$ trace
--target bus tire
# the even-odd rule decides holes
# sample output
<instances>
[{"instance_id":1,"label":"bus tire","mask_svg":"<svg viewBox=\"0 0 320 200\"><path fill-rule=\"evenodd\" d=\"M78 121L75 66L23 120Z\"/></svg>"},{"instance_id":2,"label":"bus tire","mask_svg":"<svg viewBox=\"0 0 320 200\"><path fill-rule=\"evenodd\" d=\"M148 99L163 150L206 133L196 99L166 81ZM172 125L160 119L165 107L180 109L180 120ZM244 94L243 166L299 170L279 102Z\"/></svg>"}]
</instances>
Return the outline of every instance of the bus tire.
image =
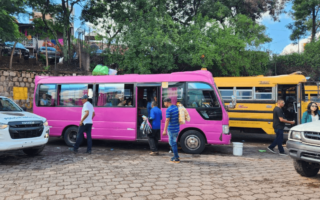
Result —
<instances>
[{"instance_id":1,"label":"bus tire","mask_svg":"<svg viewBox=\"0 0 320 200\"><path fill-rule=\"evenodd\" d=\"M180 139L180 145L182 149L185 153L194 154L198 154L202 153L205 148L206 142L205 138L204 137L199 131L193 130L189 130L189 131L184 132Z\"/></svg>"},{"instance_id":2,"label":"bus tire","mask_svg":"<svg viewBox=\"0 0 320 200\"><path fill-rule=\"evenodd\" d=\"M72 127L67 128L64 133L63 137L65 142L67 146L73 147L76 141L77 131L78 133L78 127L74 126L70 126Z\"/></svg>"},{"instance_id":3,"label":"bus tire","mask_svg":"<svg viewBox=\"0 0 320 200\"><path fill-rule=\"evenodd\" d=\"M23 149L23 152L29 156L34 156L40 154L43 150L45 146L44 144L43 146L35 148L33 148Z\"/></svg>"},{"instance_id":4,"label":"bus tire","mask_svg":"<svg viewBox=\"0 0 320 200\"><path fill-rule=\"evenodd\" d=\"M316 167L312 165L307 162L300 160L295 160L293 161L294 163L294 167L297 173L301 175L302 176L309 177L313 177L317 175L319 171L319 167Z\"/></svg>"}]
</instances>

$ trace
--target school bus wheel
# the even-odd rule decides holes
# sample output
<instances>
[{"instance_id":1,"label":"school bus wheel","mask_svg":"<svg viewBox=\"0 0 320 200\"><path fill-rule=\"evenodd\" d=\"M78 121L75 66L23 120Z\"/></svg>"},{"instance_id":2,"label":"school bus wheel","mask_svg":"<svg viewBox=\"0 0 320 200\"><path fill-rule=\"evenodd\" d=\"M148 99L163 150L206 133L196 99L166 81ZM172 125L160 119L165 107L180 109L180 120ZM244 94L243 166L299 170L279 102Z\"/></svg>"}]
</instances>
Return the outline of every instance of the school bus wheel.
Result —
<instances>
[{"instance_id":1,"label":"school bus wheel","mask_svg":"<svg viewBox=\"0 0 320 200\"><path fill-rule=\"evenodd\" d=\"M193 130L189 130L184 133L183 134L180 139L180 146L181 146L183 151L187 153L194 154L199 154L204 150L206 143L206 141L204 137L199 131Z\"/></svg>"}]
</instances>

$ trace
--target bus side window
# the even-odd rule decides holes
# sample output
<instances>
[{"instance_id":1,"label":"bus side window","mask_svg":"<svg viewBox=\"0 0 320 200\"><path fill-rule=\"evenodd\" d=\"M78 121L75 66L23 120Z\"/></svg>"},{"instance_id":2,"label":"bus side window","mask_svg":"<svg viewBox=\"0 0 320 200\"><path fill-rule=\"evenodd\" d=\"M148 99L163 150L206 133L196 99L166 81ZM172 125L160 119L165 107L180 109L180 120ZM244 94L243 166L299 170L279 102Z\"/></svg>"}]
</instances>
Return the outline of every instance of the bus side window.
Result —
<instances>
[{"instance_id":1,"label":"bus side window","mask_svg":"<svg viewBox=\"0 0 320 200\"><path fill-rule=\"evenodd\" d=\"M81 99L83 95L88 95L88 85L86 84L62 84L60 87L59 101L59 105L69 107L79 106L83 106Z\"/></svg>"},{"instance_id":2,"label":"bus side window","mask_svg":"<svg viewBox=\"0 0 320 200\"><path fill-rule=\"evenodd\" d=\"M255 99L262 100L270 100L274 99L272 97L272 87L256 87L255 90Z\"/></svg>"},{"instance_id":3,"label":"bus side window","mask_svg":"<svg viewBox=\"0 0 320 200\"><path fill-rule=\"evenodd\" d=\"M219 89L220 93L224 101L225 100L231 100L232 96L234 95L233 92L233 88L231 87L222 87L220 88Z\"/></svg>"},{"instance_id":4,"label":"bus side window","mask_svg":"<svg viewBox=\"0 0 320 200\"><path fill-rule=\"evenodd\" d=\"M101 84L97 85L96 94L97 98L96 102L97 100L96 106L103 107L134 107L134 89L133 91L134 85L132 84L128 84L118 83L116 84Z\"/></svg>"},{"instance_id":5,"label":"bus side window","mask_svg":"<svg viewBox=\"0 0 320 200\"><path fill-rule=\"evenodd\" d=\"M42 84L44 85L40 85L39 91L38 95L39 95L37 99L38 99L38 106L46 106L48 107L55 106L56 94L56 90L57 86L54 84Z\"/></svg>"},{"instance_id":6,"label":"bus side window","mask_svg":"<svg viewBox=\"0 0 320 200\"><path fill-rule=\"evenodd\" d=\"M184 95L185 89L185 83L183 82L169 82L168 88L163 88L162 91L162 99L168 98L172 98L171 99L173 105L177 105L178 102L184 105L185 107L185 93ZM164 104L163 103L162 107L165 108Z\"/></svg>"},{"instance_id":7,"label":"bus side window","mask_svg":"<svg viewBox=\"0 0 320 200\"><path fill-rule=\"evenodd\" d=\"M236 90L236 98L240 100L249 100L253 99L253 89L250 87L237 87Z\"/></svg>"}]
</instances>

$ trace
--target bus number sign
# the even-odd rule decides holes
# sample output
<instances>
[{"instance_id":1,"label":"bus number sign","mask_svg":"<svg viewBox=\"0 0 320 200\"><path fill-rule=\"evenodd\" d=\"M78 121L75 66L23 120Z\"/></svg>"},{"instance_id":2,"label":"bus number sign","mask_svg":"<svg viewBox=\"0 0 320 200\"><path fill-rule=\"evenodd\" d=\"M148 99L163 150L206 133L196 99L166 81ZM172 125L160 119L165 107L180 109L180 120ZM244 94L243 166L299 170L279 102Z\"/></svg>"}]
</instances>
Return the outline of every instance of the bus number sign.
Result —
<instances>
[{"instance_id":1,"label":"bus number sign","mask_svg":"<svg viewBox=\"0 0 320 200\"><path fill-rule=\"evenodd\" d=\"M260 81L260 84L269 84L269 81Z\"/></svg>"}]
</instances>

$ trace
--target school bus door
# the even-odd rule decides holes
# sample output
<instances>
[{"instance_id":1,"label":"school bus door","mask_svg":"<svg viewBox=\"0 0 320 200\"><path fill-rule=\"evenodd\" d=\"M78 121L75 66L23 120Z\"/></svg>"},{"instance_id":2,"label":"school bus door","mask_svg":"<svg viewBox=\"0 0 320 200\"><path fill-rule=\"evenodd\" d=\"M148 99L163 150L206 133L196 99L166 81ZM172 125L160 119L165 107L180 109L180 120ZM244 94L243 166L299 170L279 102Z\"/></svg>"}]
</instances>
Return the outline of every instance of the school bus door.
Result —
<instances>
[{"instance_id":1,"label":"school bus door","mask_svg":"<svg viewBox=\"0 0 320 200\"><path fill-rule=\"evenodd\" d=\"M293 105L297 105L296 106L295 110L297 115L296 120L297 118L296 124L301 124L301 118L302 114L301 111L302 97L305 97L304 93L302 96L303 91L302 93L302 91L304 87L300 82L297 86L297 95L296 102L297 100L296 104Z\"/></svg>"}]
</instances>

